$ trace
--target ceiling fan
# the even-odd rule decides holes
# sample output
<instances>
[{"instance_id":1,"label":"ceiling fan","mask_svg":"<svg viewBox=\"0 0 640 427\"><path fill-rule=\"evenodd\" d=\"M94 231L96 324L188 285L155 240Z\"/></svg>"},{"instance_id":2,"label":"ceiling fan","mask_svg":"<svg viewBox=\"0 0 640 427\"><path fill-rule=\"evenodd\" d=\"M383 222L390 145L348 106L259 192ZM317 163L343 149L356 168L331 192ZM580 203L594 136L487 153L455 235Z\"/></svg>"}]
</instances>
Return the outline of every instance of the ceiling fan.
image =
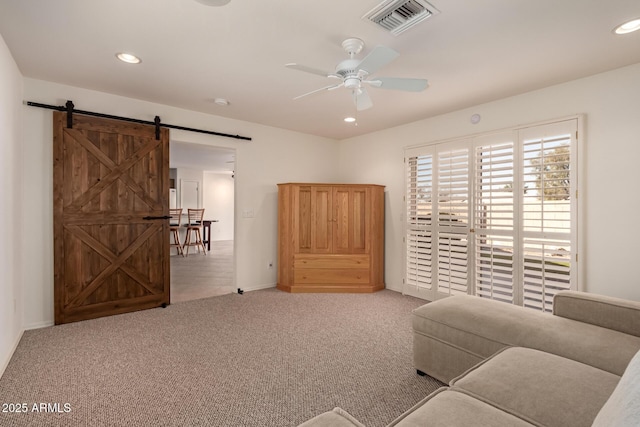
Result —
<instances>
[{"instance_id":1,"label":"ceiling fan","mask_svg":"<svg viewBox=\"0 0 640 427\"><path fill-rule=\"evenodd\" d=\"M293 99L297 99L320 92L345 87L351 90L357 111L361 111L372 107L372 102L366 90L365 85L383 89L417 92L426 89L428 82L424 79L381 77L369 79L371 75L398 57L399 53L393 49L383 46L377 46L363 60L359 60L354 57L363 50L364 43L360 38L350 38L342 41L342 47L348 53L349 58L342 61L337 65L334 72L327 72L295 63L284 64L289 68L342 81L301 95Z\"/></svg>"}]
</instances>

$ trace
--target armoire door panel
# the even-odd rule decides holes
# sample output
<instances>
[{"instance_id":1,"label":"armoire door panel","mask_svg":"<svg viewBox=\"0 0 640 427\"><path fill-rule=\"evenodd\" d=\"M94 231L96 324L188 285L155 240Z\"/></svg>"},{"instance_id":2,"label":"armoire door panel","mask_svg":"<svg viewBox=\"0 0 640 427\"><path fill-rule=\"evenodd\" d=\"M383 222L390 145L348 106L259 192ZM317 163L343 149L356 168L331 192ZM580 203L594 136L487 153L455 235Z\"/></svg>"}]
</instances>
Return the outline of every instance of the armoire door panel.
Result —
<instances>
[{"instance_id":1,"label":"armoire door panel","mask_svg":"<svg viewBox=\"0 0 640 427\"><path fill-rule=\"evenodd\" d=\"M352 221L350 233L352 237L352 244L351 253L368 253L367 236L367 231L369 227L370 215L369 209L366 208L369 202L369 191L366 189L356 189L353 191L352 214Z\"/></svg>"},{"instance_id":2,"label":"armoire door panel","mask_svg":"<svg viewBox=\"0 0 640 427\"><path fill-rule=\"evenodd\" d=\"M332 219L332 191L331 187L313 187L311 191L311 209L313 220L311 226L311 253L332 253L333 238Z\"/></svg>"},{"instance_id":3,"label":"armoire door panel","mask_svg":"<svg viewBox=\"0 0 640 427\"><path fill-rule=\"evenodd\" d=\"M312 192L311 187L305 187L299 187L299 191L294 194L294 206L296 206L297 215L295 215L295 219L297 222L295 228L297 231L296 236L296 252L310 252L312 249L312 225L313 221L312 212Z\"/></svg>"},{"instance_id":4,"label":"armoire door panel","mask_svg":"<svg viewBox=\"0 0 640 427\"><path fill-rule=\"evenodd\" d=\"M352 241L352 233L351 235L352 222L350 204L352 191L348 188L335 188L333 193L335 214L335 226L336 230L334 234L334 253L351 253Z\"/></svg>"}]
</instances>

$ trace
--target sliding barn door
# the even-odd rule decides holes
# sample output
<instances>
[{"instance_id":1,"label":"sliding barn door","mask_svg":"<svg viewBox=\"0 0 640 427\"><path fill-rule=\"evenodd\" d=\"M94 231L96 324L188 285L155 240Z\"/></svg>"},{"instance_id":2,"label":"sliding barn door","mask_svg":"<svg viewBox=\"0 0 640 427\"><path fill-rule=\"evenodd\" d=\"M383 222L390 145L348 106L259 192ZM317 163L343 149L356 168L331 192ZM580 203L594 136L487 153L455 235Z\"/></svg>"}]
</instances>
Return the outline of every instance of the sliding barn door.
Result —
<instances>
[{"instance_id":1,"label":"sliding barn door","mask_svg":"<svg viewBox=\"0 0 640 427\"><path fill-rule=\"evenodd\" d=\"M55 324L59 324L150 308L169 303L169 220L161 218L168 215L168 147L169 129L161 129L160 138L156 139L155 127L151 126L73 114L72 128L67 128L67 113L54 112L54 283Z\"/></svg>"}]
</instances>

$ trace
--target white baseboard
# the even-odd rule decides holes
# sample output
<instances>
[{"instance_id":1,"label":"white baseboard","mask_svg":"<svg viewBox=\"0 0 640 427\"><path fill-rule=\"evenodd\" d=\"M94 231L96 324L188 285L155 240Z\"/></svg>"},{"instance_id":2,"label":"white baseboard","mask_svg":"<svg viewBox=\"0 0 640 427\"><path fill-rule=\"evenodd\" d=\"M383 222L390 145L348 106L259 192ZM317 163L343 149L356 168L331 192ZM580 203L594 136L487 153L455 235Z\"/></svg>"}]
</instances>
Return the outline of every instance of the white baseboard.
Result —
<instances>
[{"instance_id":1,"label":"white baseboard","mask_svg":"<svg viewBox=\"0 0 640 427\"><path fill-rule=\"evenodd\" d=\"M43 321L41 322L35 323L25 326L25 330L30 330L37 329L54 326L54 322L52 321Z\"/></svg>"},{"instance_id":2,"label":"white baseboard","mask_svg":"<svg viewBox=\"0 0 640 427\"><path fill-rule=\"evenodd\" d=\"M245 292L249 291L253 291L267 289L274 288L278 285L275 283L271 283L273 284L267 284L249 287L245 287L241 288ZM403 293L401 288L394 288L386 287L385 289L399 293Z\"/></svg>"},{"instance_id":3,"label":"white baseboard","mask_svg":"<svg viewBox=\"0 0 640 427\"><path fill-rule=\"evenodd\" d=\"M385 289L401 293L403 293L403 291L402 286L395 286L387 284L385 288Z\"/></svg>"},{"instance_id":4,"label":"white baseboard","mask_svg":"<svg viewBox=\"0 0 640 427\"><path fill-rule=\"evenodd\" d=\"M0 377L2 377L20 341L23 335L24 331L23 329L18 335L16 339L5 358L0 365Z\"/></svg>"},{"instance_id":5,"label":"white baseboard","mask_svg":"<svg viewBox=\"0 0 640 427\"><path fill-rule=\"evenodd\" d=\"M242 287L241 289L244 291L253 291L267 289L276 287L276 283L272 283L268 284L265 284L248 287Z\"/></svg>"},{"instance_id":6,"label":"white baseboard","mask_svg":"<svg viewBox=\"0 0 640 427\"><path fill-rule=\"evenodd\" d=\"M274 288L278 285L275 283L270 283L272 284L267 284L249 287L244 288L240 288L244 291L253 291L272 288ZM385 287L385 289L396 292L402 294L402 288L392 287Z\"/></svg>"}]
</instances>

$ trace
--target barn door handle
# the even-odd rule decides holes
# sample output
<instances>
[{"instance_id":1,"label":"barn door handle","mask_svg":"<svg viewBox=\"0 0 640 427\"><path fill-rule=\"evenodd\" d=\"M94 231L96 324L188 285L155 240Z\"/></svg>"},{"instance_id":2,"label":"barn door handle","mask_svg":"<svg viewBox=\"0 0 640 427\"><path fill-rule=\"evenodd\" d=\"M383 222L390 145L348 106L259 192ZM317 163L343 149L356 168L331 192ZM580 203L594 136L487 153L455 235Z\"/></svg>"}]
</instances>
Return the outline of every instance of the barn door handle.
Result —
<instances>
[{"instance_id":1,"label":"barn door handle","mask_svg":"<svg viewBox=\"0 0 640 427\"><path fill-rule=\"evenodd\" d=\"M141 219L146 220L152 220L167 219L171 219L171 216L146 216Z\"/></svg>"}]
</instances>

